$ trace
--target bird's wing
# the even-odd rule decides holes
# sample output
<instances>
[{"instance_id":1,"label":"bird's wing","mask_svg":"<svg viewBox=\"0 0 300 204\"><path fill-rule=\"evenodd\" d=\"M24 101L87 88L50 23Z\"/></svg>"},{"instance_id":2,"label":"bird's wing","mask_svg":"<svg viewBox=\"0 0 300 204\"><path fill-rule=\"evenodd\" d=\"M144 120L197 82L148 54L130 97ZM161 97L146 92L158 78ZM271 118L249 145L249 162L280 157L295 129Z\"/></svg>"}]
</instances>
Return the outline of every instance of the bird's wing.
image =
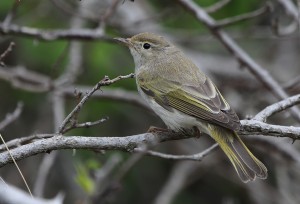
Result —
<instances>
[{"instance_id":1,"label":"bird's wing","mask_svg":"<svg viewBox=\"0 0 300 204\"><path fill-rule=\"evenodd\" d=\"M188 83L183 85L174 80L158 77L154 80L149 81L145 81L143 76L141 74L137 76L137 81L142 91L147 95L155 100L159 104L166 109L170 111L175 109L186 114L211 123L219 125L232 130L238 130L240 126L239 120L236 114L230 107L219 91L209 78L205 77L202 83L195 86L189 85Z\"/></svg>"}]
</instances>

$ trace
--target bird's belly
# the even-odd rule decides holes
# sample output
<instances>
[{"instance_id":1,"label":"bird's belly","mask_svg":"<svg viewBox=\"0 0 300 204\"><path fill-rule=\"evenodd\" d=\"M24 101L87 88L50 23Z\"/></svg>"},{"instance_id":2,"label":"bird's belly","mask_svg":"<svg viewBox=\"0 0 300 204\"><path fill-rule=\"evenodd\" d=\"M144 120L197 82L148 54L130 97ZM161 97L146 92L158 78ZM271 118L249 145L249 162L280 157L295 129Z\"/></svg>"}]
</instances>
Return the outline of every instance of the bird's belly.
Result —
<instances>
[{"instance_id":1,"label":"bird's belly","mask_svg":"<svg viewBox=\"0 0 300 204\"><path fill-rule=\"evenodd\" d=\"M141 96L145 99L156 114L162 119L169 129L171 129L175 131L187 130L191 130L195 127L199 127L198 128L201 132L208 133L207 126L205 122L202 122L194 117L190 116L175 109L171 111L167 110L157 103L151 98L146 95L141 91L140 92Z\"/></svg>"}]
</instances>

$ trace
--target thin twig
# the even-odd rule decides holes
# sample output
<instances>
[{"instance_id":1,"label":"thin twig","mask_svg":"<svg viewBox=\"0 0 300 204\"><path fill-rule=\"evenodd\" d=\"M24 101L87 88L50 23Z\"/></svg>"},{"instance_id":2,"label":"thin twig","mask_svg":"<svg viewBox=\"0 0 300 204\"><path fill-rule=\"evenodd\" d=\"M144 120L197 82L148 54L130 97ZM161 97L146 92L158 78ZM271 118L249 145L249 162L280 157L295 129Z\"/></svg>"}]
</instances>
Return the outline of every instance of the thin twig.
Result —
<instances>
[{"instance_id":1,"label":"thin twig","mask_svg":"<svg viewBox=\"0 0 300 204\"><path fill-rule=\"evenodd\" d=\"M201 152L196 154L190 155L179 155L167 154L154 151L150 150L144 150L140 148L137 148L133 150L136 152L142 152L146 154L147 155L158 157L166 159L179 160L189 160L200 161L206 156L214 150L215 150L218 145L216 142L215 144Z\"/></svg>"},{"instance_id":2,"label":"thin twig","mask_svg":"<svg viewBox=\"0 0 300 204\"><path fill-rule=\"evenodd\" d=\"M85 95L75 108L72 111L65 119L59 128L58 132L60 133L64 133L67 127L66 127L77 114L78 116L78 114L82 107L92 94L98 90L103 86L107 86L112 84L122 79L133 78L134 76L134 74L132 73L124 76L119 76L111 80L106 76L106 77L96 84L90 92Z\"/></svg>"},{"instance_id":3,"label":"thin twig","mask_svg":"<svg viewBox=\"0 0 300 204\"><path fill-rule=\"evenodd\" d=\"M95 126L107 121L110 118L106 117L101 119L100 119L96 121L90 122L79 123L75 123L65 129L63 133L65 133L73 129L80 128L89 128L93 126Z\"/></svg>"},{"instance_id":4,"label":"thin twig","mask_svg":"<svg viewBox=\"0 0 300 204\"><path fill-rule=\"evenodd\" d=\"M0 130L4 129L7 126L16 120L20 115L23 109L23 104L22 102L18 102L17 106L13 113L11 113L7 114L5 119L1 122L0 123Z\"/></svg>"},{"instance_id":5,"label":"thin twig","mask_svg":"<svg viewBox=\"0 0 300 204\"><path fill-rule=\"evenodd\" d=\"M262 135L269 136L284 137L288 137L294 140L299 140L300 138L300 127L287 126L277 125L273 125L262 122L255 120L241 120L241 129L238 134L245 135Z\"/></svg>"},{"instance_id":6,"label":"thin twig","mask_svg":"<svg viewBox=\"0 0 300 204\"><path fill-rule=\"evenodd\" d=\"M100 190L99 192L98 190L98 195L93 198L94 204L98 203L99 200L105 200L109 197L113 197L113 193L114 193L119 189L121 181L125 176L132 168L136 163L142 159L145 154L146 153L141 152L140 153L131 155L120 167L109 181L110 182L105 183ZM143 144L139 145L143 147L140 147L140 148L145 150L148 148L147 145Z\"/></svg>"},{"instance_id":7,"label":"thin twig","mask_svg":"<svg viewBox=\"0 0 300 204\"><path fill-rule=\"evenodd\" d=\"M8 13L3 21L4 27L8 27L12 21L16 13L17 9L20 4L20 0L15 0L11 9Z\"/></svg>"},{"instance_id":8,"label":"thin twig","mask_svg":"<svg viewBox=\"0 0 300 204\"><path fill-rule=\"evenodd\" d=\"M265 122L267 118L274 114L284 110L300 103L300 94L293 96L276 103L273 104L267 107L261 111L257 114L256 115L253 119L260 121Z\"/></svg>"},{"instance_id":9,"label":"thin twig","mask_svg":"<svg viewBox=\"0 0 300 204\"><path fill-rule=\"evenodd\" d=\"M103 28L108 20L116 11L117 7L120 2L119 0L114 0L111 4L109 8L107 9L106 10L102 16L101 15L101 20L100 24L102 28Z\"/></svg>"},{"instance_id":10,"label":"thin twig","mask_svg":"<svg viewBox=\"0 0 300 204\"><path fill-rule=\"evenodd\" d=\"M0 66L5 66L5 63L3 61L6 56L12 51L14 46L15 46L15 43L14 42L10 42L9 46L8 47L0 56Z\"/></svg>"},{"instance_id":11,"label":"thin twig","mask_svg":"<svg viewBox=\"0 0 300 204\"><path fill-rule=\"evenodd\" d=\"M77 8L74 8L67 3L67 1L55 0L50 0L51 3L56 7L64 12L69 15L70 13L70 15L78 17L92 21L98 22L99 18L98 18L90 12L77 12L79 11L75 9Z\"/></svg>"},{"instance_id":12,"label":"thin twig","mask_svg":"<svg viewBox=\"0 0 300 204\"><path fill-rule=\"evenodd\" d=\"M216 3L210 6L205 8L205 11L208 13L214 13L221 9L228 4L231 0L221 0Z\"/></svg>"},{"instance_id":13,"label":"thin twig","mask_svg":"<svg viewBox=\"0 0 300 204\"><path fill-rule=\"evenodd\" d=\"M237 16L232 17L220 20L216 22L216 26L219 27L223 27L227 26L240 22L247 20L252 19L261 15L265 14L269 11L269 7L268 4L254 11L247 13L242 14Z\"/></svg>"},{"instance_id":14,"label":"thin twig","mask_svg":"<svg viewBox=\"0 0 300 204\"><path fill-rule=\"evenodd\" d=\"M296 77L295 78L290 80L284 84L283 85L284 88L288 90L291 89L293 89L295 86L300 85L300 75Z\"/></svg>"}]
</instances>

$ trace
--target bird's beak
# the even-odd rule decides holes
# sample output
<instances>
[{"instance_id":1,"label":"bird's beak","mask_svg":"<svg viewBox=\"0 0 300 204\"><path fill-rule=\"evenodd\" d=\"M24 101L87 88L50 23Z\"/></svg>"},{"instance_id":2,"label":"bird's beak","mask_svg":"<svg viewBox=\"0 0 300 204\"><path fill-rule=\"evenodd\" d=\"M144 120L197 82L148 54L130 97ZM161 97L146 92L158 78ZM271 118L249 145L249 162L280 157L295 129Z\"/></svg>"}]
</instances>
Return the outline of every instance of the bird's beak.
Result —
<instances>
[{"instance_id":1,"label":"bird's beak","mask_svg":"<svg viewBox=\"0 0 300 204\"><path fill-rule=\"evenodd\" d=\"M130 42L130 38L114 38L115 41L116 39L116 41L121 43L127 46L127 47L131 47L132 45L131 40Z\"/></svg>"}]
</instances>

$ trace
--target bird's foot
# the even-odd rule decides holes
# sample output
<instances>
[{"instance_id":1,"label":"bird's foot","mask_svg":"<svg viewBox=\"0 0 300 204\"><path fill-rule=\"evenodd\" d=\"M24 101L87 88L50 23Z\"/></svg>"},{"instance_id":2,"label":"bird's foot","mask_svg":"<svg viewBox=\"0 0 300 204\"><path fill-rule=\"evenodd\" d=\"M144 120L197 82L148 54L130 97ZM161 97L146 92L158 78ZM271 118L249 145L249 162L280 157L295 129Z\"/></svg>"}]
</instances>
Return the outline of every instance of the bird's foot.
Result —
<instances>
[{"instance_id":1,"label":"bird's foot","mask_svg":"<svg viewBox=\"0 0 300 204\"><path fill-rule=\"evenodd\" d=\"M161 128L153 126L151 126L148 130L147 132L150 133L158 133L159 132L168 133L172 130L169 129Z\"/></svg>"},{"instance_id":2,"label":"bird's foot","mask_svg":"<svg viewBox=\"0 0 300 204\"><path fill-rule=\"evenodd\" d=\"M195 138L197 138L197 139L201 137L202 133L199 129L200 128L198 128L195 126L193 126L193 136L194 134Z\"/></svg>"}]
</instances>

